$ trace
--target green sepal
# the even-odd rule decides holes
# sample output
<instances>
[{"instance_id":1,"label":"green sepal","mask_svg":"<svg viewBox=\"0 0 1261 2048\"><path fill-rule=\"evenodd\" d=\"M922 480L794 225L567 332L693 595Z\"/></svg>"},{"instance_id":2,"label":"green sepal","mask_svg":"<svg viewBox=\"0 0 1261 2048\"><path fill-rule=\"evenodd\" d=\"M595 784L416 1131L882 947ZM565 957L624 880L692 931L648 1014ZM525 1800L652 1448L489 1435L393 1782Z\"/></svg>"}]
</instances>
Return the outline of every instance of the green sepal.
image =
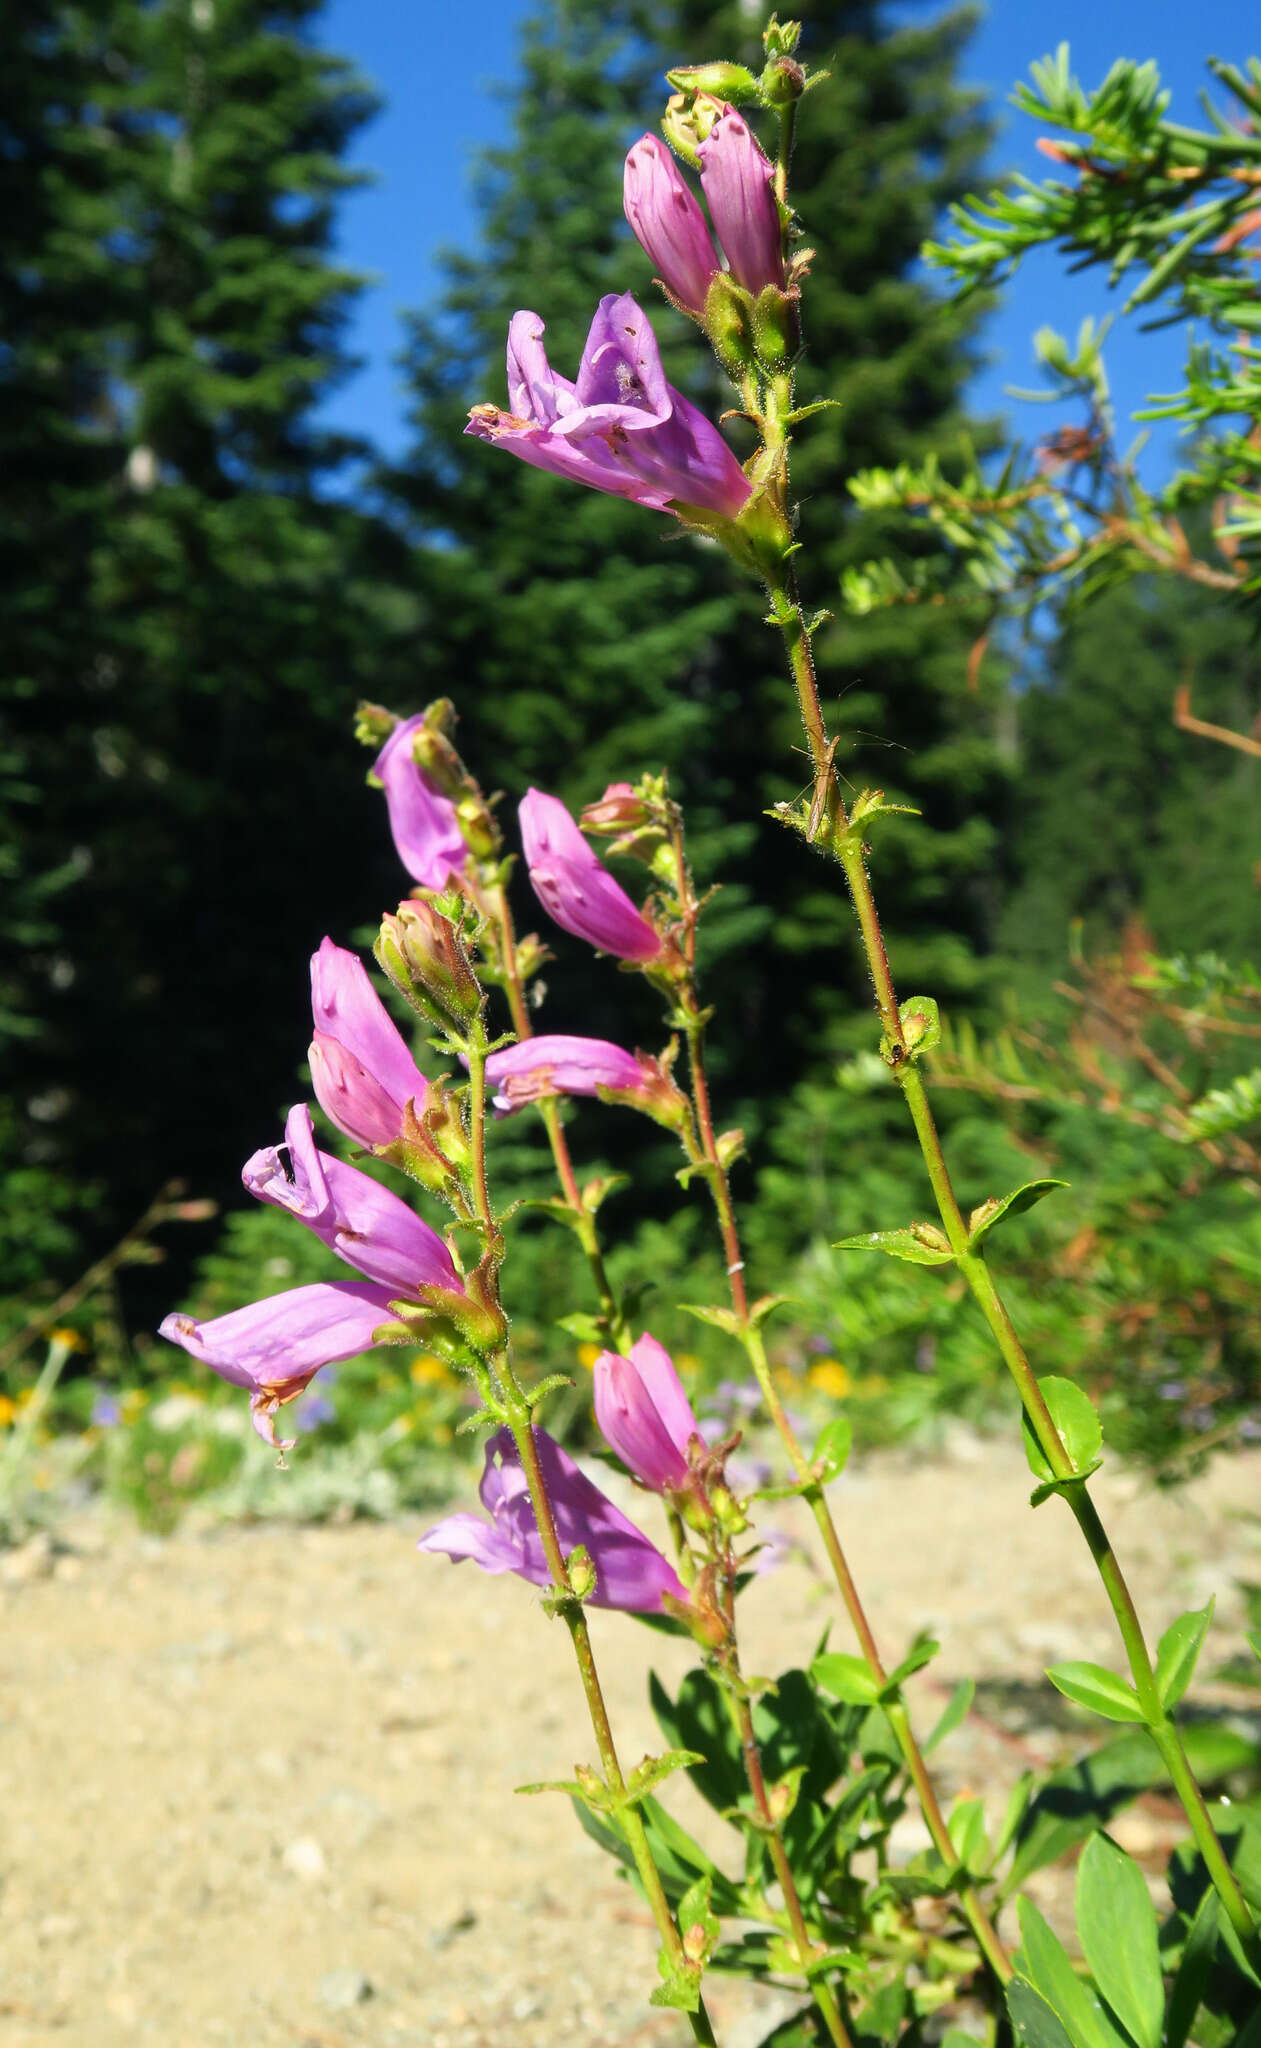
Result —
<instances>
[{"instance_id":1,"label":"green sepal","mask_svg":"<svg viewBox=\"0 0 1261 2048\"><path fill-rule=\"evenodd\" d=\"M702 1971L708 1962L721 1935L721 1924L711 1907L712 1881L706 1874L698 1878L687 1890L679 1901L676 1911L678 1924L689 1964Z\"/></svg>"},{"instance_id":2,"label":"green sepal","mask_svg":"<svg viewBox=\"0 0 1261 2048\"><path fill-rule=\"evenodd\" d=\"M1072 1701L1110 1720L1145 1724L1147 1717L1132 1686L1112 1672L1089 1661L1071 1660L1047 1669L1046 1676L1059 1691Z\"/></svg>"},{"instance_id":3,"label":"green sepal","mask_svg":"<svg viewBox=\"0 0 1261 2048\"><path fill-rule=\"evenodd\" d=\"M934 999L924 996L914 996L899 1004L899 1016L906 1048L901 1056L902 1061L913 1061L936 1047L940 1041L941 1031L938 1005ZM882 1053L888 1064L898 1064L883 1049Z\"/></svg>"},{"instance_id":4,"label":"green sepal","mask_svg":"<svg viewBox=\"0 0 1261 2048\"><path fill-rule=\"evenodd\" d=\"M657 1757L646 1756L627 1778L625 1796L615 1802L620 1807L634 1805L651 1793L674 1772L706 1763L706 1757L701 1753L681 1748L668 1751Z\"/></svg>"},{"instance_id":5,"label":"green sepal","mask_svg":"<svg viewBox=\"0 0 1261 2048\"><path fill-rule=\"evenodd\" d=\"M595 1177L584 1185L580 1192L581 1207L591 1216L597 1214L604 1201L624 1187L630 1185L632 1177L627 1173L615 1172Z\"/></svg>"},{"instance_id":6,"label":"green sepal","mask_svg":"<svg viewBox=\"0 0 1261 2048\"><path fill-rule=\"evenodd\" d=\"M663 1948L658 1955L658 1969L663 1981L650 1994L649 2005L696 2013L700 2004L701 1969L699 1965L676 1964Z\"/></svg>"},{"instance_id":7,"label":"green sepal","mask_svg":"<svg viewBox=\"0 0 1261 2048\"><path fill-rule=\"evenodd\" d=\"M868 1706L877 1704L881 1695L880 1685L862 1658L850 1653L826 1652L814 1658L810 1666L810 1678L821 1688L846 1704Z\"/></svg>"},{"instance_id":8,"label":"green sepal","mask_svg":"<svg viewBox=\"0 0 1261 2048\"><path fill-rule=\"evenodd\" d=\"M1166 1711L1170 1710L1181 1700L1189 1685L1214 1612L1215 1598L1211 1598L1203 1609L1185 1613L1177 1618L1160 1638L1154 1672L1156 1687Z\"/></svg>"},{"instance_id":9,"label":"green sepal","mask_svg":"<svg viewBox=\"0 0 1261 2048\"><path fill-rule=\"evenodd\" d=\"M551 1374L535 1387L524 1394L526 1405L532 1412L553 1392L562 1387L573 1387L575 1383L571 1376L561 1373Z\"/></svg>"},{"instance_id":10,"label":"green sepal","mask_svg":"<svg viewBox=\"0 0 1261 2048\"><path fill-rule=\"evenodd\" d=\"M1088 1396L1073 1382L1053 1374L1036 1382L1073 1466L1073 1474L1065 1480L1056 1479L1026 1412L1022 1417L1022 1433L1028 1466L1040 1483L1030 1498L1035 1507L1051 1495L1084 1481L1100 1466L1103 1437L1099 1416Z\"/></svg>"},{"instance_id":11,"label":"green sepal","mask_svg":"<svg viewBox=\"0 0 1261 2048\"><path fill-rule=\"evenodd\" d=\"M1005 1215L1023 1213L1056 1189L1066 1187L1070 1184L1062 1179L1048 1178L1029 1182L1003 1197L990 1198L976 1207L969 1218L969 1249L974 1250Z\"/></svg>"},{"instance_id":12,"label":"green sepal","mask_svg":"<svg viewBox=\"0 0 1261 2048\"><path fill-rule=\"evenodd\" d=\"M832 1249L873 1250L915 1264L936 1266L954 1262L955 1256L943 1234L935 1225L920 1223L905 1228L860 1234L834 1243Z\"/></svg>"}]
</instances>

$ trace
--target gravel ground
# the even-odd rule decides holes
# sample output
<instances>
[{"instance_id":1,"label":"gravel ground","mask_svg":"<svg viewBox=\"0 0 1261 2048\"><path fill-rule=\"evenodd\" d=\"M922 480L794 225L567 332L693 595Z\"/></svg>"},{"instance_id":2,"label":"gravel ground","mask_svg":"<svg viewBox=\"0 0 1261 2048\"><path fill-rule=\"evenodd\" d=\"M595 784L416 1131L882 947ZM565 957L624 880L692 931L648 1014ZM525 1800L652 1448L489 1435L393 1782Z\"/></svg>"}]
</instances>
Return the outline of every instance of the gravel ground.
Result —
<instances>
[{"instance_id":1,"label":"gravel ground","mask_svg":"<svg viewBox=\"0 0 1261 2048\"><path fill-rule=\"evenodd\" d=\"M150 2040L171 2048L352 2048L542 2048L683 2042L687 2028L645 2003L655 1977L653 1928L559 1797L513 1798L515 1784L565 1774L592 1751L564 1630L545 1619L530 1588L414 1552L420 1525L185 1530L166 1541L90 1516L0 1558L4 1653L0 1713L0 1903L5 1933L0 2048L113 2048ZM926 1623L944 1643L931 1675L912 1681L911 1706L926 1725L953 1679L969 1671L994 1682L944 1756L944 1789L1000 1791L1029 1760L1063 1756L1074 1735L1040 1681L1044 1664L1072 1654L1116 1663L1110 1615L1068 1515L1056 1501L1032 1515L1020 1453L958 1432L931 1462L886 1453L847 1475L833 1497L857 1577L891 1657ZM1103 1472L1097 1490L1153 1635L1181 1609L1218 1594L1218 1619L1203 1668L1228 1654L1241 1612L1235 1581L1261 1578L1261 1453L1246 1454L1168 1497L1125 1470ZM807 1655L834 1603L815 1567L797 1559L752 1586L744 1604L745 1669L772 1672ZM687 1647L614 1616L592 1617L619 1745L629 1762L659 1743L645 1701L649 1665L675 1679L690 1660ZM762 1993L714 1979L710 2003L724 2048L752 2048L777 2011ZM1118 1835L1156 1871L1177 1820L1154 1799L1124 1818Z\"/></svg>"}]
</instances>

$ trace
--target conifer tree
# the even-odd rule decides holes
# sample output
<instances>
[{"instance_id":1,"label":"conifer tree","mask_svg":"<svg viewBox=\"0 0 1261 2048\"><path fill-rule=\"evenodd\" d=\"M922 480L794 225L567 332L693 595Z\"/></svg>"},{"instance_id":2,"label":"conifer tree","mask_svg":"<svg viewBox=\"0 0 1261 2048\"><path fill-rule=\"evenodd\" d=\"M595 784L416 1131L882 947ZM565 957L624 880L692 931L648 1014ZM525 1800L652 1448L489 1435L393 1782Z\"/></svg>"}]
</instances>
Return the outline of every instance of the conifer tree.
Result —
<instances>
[{"instance_id":1,"label":"conifer tree","mask_svg":"<svg viewBox=\"0 0 1261 2048\"><path fill-rule=\"evenodd\" d=\"M415 455L395 483L428 546L421 568L432 620L425 691L449 690L464 712L466 749L516 797L531 779L580 801L602 783L665 762L689 812L700 873L727 883L712 914L713 990L723 1000L732 1089L747 1119L800 1068L806 1032L863 996L844 905L827 876L755 809L792 793L791 762L800 737L758 590L733 591L729 565L641 509L579 491L458 437L468 403L502 396L504 339L511 312L526 305L544 318L552 364L571 375L599 295L634 289L663 340L668 375L714 415L730 401L693 329L666 309L620 213L623 150L662 111L665 67L698 54L755 57L758 29L745 10L677 0L552 0L528 30L511 143L482 164L478 249L450 258L440 309L413 323L409 359L418 437ZM842 405L801 430L800 457L810 601L836 607L843 565L873 547L843 487L854 468L947 446L961 424L961 392L972 364L972 320L937 303L914 271L917 249L944 203L963 189L987 136L972 100L952 83L968 15L893 34L878 5L847 2L813 10L810 57L834 72L803 112L793 186L808 240L816 249L806 396L837 396ZM817 642L829 696L853 742L846 773L921 804L926 822L879 851L906 972L947 992L973 987L991 908L983 876L1001 792L986 703L967 689L967 641L957 629L908 615L835 623ZM609 978L598 995L583 983L580 1027L630 1039L653 1026L647 1009L622 1015L623 987ZM562 964L551 979L551 1028L574 1028L580 991ZM780 1016L784 975L794 977L796 1025Z\"/></svg>"},{"instance_id":2,"label":"conifer tree","mask_svg":"<svg viewBox=\"0 0 1261 2048\"><path fill-rule=\"evenodd\" d=\"M308 39L318 0L113 0L105 7L45 0L25 11L0 83L0 319L6 342L0 361L0 571L8 623L2 679L17 943L3 993L22 1069L9 1141L17 1163L108 1183L107 1230L176 1171L225 1194L234 1160L259 1141L298 1062L304 952L328 924L348 930L364 898L354 864L380 845L376 807L357 779L346 736L356 695L380 688L396 624L411 648L414 611L389 612L389 550L381 530L320 492L350 448L314 424L315 403L348 368L342 332L357 280L329 257L334 206L349 177L340 156L373 104L354 72Z\"/></svg>"}]
</instances>

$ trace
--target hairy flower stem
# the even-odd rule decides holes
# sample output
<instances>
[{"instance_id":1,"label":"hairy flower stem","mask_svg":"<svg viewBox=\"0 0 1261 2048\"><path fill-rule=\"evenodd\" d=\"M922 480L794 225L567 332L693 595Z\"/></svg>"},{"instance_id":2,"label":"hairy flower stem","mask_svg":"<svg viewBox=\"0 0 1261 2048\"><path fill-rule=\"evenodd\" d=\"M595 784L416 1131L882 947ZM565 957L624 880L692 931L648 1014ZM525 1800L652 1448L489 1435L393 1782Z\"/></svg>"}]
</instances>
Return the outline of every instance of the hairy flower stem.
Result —
<instances>
[{"instance_id":1,"label":"hairy flower stem","mask_svg":"<svg viewBox=\"0 0 1261 2048\"><path fill-rule=\"evenodd\" d=\"M684 857L677 818L672 829L678 898L684 914L684 954L690 977L680 1008L685 1022L697 1128L724 1246L733 1309L740 1327L739 1333L771 1419L810 1507L868 1669L882 1690L888 1677L822 1488L797 1437L772 1376L760 1328L750 1315L738 1229L728 1176L719 1154L705 1069L704 1024L694 980L696 901ZM915 1737L906 1708L899 1697L886 1710L936 1848L950 1869L959 1861L922 1752ZM999 1980L1005 1983L1013 1972L1004 1946L972 1886L959 1888L958 1899L980 1948Z\"/></svg>"},{"instance_id":2,"label":"hairy flower stem","mask_svg":"<svg viewBox=\"0 0 1261 2048\"><path fill-rule=\"evenodd\" d=\"M611 1346L625 1355L633 1341L630 1326L608 1276L594 1216L582 1201L561 1119L560 1104L553 1098L545 1098L537 1105L544 1123L561 1188L572 1215L574 1227L590 1270ZM513 921L505 890L501 885L494 895L494 915L500 938L504 984L514 1028L520 1041L534 1036L519 966Z\"/></svg>"},{"instance_id":3,"label":"hairy flower stem","mask_svg":"<svg viewBox=\"0 0 1261 2048\"><path fill-rule=\"evenodd\" d=\"M1118 1625L1144 1717L1185 1810L1193 1837L1235 1930L1253 1957L1261 1953L1257 1926L1218 1839L1175 1726L1159 1699L1151 1657L1128 1585L1084 1480L1073 1484L1075 1467L1056 1427L1027 1356L981 1252L971 1246L969 1229L956 1195L923 1080L904 1029L867 868L862 835L852 826L841 797L821 708L809 636L793 577L770 589L772 610L781 626L814 765L816 784L808 837L823 850L833 852L843 868L854 905L883 1030L885 1059L907 1102L949 1246L1017 1388L1041 1449L1062 1490L1090 1549Z\"/></svg>"},{"instance_id":4,"label":"hairy flower stem","mask_svg":"<svg viewBox=\"0 0 1261 2048\"><path fill-rule=\"evenodd\" d=\"M493 1363L494 1376L502 1390L503 1408L521 1461L540 1538L561 1611L569 1631L608 1790L615 1802L617 1822L624 1834L667 1957L680 1975L688 1971L688 1959L637 1806L624 1803L626 1790L584 1611L574 1591L558 1535L537 1451L529 1406L516 1380L506 1345ZM478 1220L489 1243L499 1234L485 1172L486 1056L484 1031L479 1028L469 1036L469 1117L473 1159L473 1191ZM699 1996L697 2010L688 2014L693 2036L705 2048L718 2048L704 2002Z\"/></svg>"}]
</instances>

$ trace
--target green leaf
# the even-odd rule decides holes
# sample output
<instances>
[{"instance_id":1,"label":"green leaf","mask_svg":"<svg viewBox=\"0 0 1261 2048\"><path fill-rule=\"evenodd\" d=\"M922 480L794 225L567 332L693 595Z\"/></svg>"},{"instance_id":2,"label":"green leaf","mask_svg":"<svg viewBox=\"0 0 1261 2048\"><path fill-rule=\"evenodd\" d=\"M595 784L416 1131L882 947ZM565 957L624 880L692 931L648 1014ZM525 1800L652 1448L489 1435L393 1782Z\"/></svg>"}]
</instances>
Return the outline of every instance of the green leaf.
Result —
<instances>
[{"instance_id":1,"label":"green leaf","mask_svg":"<svg viewBox=\"0 0 1261 2048\"><path fill-rule=\"evenodd\" d=\"M1085 1478L1098 1467L1103 1438L1099 1417L1089 1397L1071 1381L1056 1376L1038 1379L1038 1385L1078 1478ZM1027 1461L1032 1472L1043 1483L1035 1492L1032 1503L1037 1506L1058 1483L1026 1413L1022 1417L1022 1432Z\"/></svg>"},{"instance_id":2,"label":"green leaf","mask_svg":"<svg viewBox=\"0 0 1261 2048\"><path fill-rule=\"evenodd\" d=\"M549 1395L562 1387L573 1387L575 1383L571 1376L561 1373L556 1373L549 1376L525 1394L526 1404L532 1412L545 1401Z\"/></svg>"},{"instance_id":3,"label":"green leaf","mask_svg":"<svg viewBox=\"0 0 1261 2048\"><path fill-rule=\"evenodd\" d=\"M1246 1631L1245 1640L1259 1660L1261 1660L1261 1629Z\"/></svg>"},{"instance_id":4,"label":"green leaf","mask_svg":"<svg viewBox=\"0 0 1261 2048\"><path fill-rule=\"evenodd\" d=\"M847 1416L838 1416L825 1425L816 1442L812 1462L820 1483L826 1486L843 1471L849 1457L852 1443L852 1426Z\"/></svg>"},{"instance_id":5,"label":"green leaf","mask_svg":"<svg viewBox=\"0 0 1261 2048\"><path fill-rule=\"evenodd\" d=\"M739 1324L732 1311L718 1306L700 1305L681 1303L677 1307L682 1311L709 1325L717 1328L732 1336L739 1336Z\"/></svg>"},{"instance_id":6,"label":"green leaf","mask_svg":"<svg viewBox=\"0 0 1261 2048\"><path fill-rule=\"evenodd\" d=\"M640 1800L676 1771L705 1763L706 1757L701 1753L683 1748L677 1748L655 1757L646 1756L630 1774L626 1782L627 1803Z\"/></svg>"},{"instance_id":7,"label":"green leaf","mask_svg":"<svg viewBox=\"0 0 1261 2048\"><path fill-rule=\"evenodd\" d=\"M699 1965L676 1964L664 1949L659 1953L658 1966L663 1981L651 1993L649 2003L654 2006L695 2013L699 2009L701 1971Z\"/></svg>"},{"instance_id":8,"label":"green leaf","mask_svg":"<svg viewBox=\"0 0 1261 2048\"><path fill-rule=\"evenodd\" d=\"M881 1689L879 1696L883 1702L895 1697L902 1683L915 1672L928 1664L940 1651L940 1645L935 1639L927 1638L917 1643L903 1660L888 1676L885 1684Z\"/></svg>"},{"instance_id":9,"label":"green leaf","mask_svg":"<svg viewBox=\"0 0 1261 2048\"><path fill-rule=\"evenodd\" d=\"M606 1341L608 1333L605 1325L599 1318L584 1312L575 1312L559 1319L555 1326L580 1342L588 1342L603 1345Z\"/></svg>"},{"instance_id":10,"label":"green leaf","mask_svg":"<svg viewBox=\"0 0 1261 2048\"><path fill-rule=\"evenodd\" d=\"M1076 2048L1128 2048L1128 2044L1109 2019L1092 1987L1078 1975L1058 1938L1030 1899L1020 1898L1017 1909L1023 1947L1016 1966L1051 2007L1063 2023Z\"/></svg>"},{"instance_id":11,"label":"green leaf","mask_svg":"<svg viewBox=\"0 0 1261 2048\"><path fill-rule=\"evenodd\" d=\"M1214 1610L1214 1599L1210 1599L1204 1609L1183 1614L1163 1634L1159 1643L1155 1669L1155 1682L1163 1705L1168 1711L1179 1702L1189 1686Z\"/></svg>"},{"instance_id":12,"label":"green leaf","mask_svg":"<svg viewBox=\"0 0 1261 2048\"><path fill-rule=\"evenodd\" d=\"M969 1245L974 1250L1005 1215L1015 1215L1027 1210L1056 1189L1068 1186L1068 1182L1059 1179L1050 1178L1031 1181L1003 1197L991 1198L974 1209L969 1220Z\"/></svg>"},{"instance_id":13,"label":"green leaf","mask_svg":"<svg viewBox=\"0 0 1261 2048\"><path fill-rule=\"evenodd\" d=\"M948 1818L948 1829L959 1863L969 1870L981 1870L987 1860L988 1845L986 1837L984 1803L978 1796L957 1801Z\"/></svg>"},{"instance_id":14,"label":"green leaf","mask_svg":"<svg viewBox=\"0 0 1261 2048\"><path fill-rule=\"evenodd\" d=\"M1134 1689L1117 1675L1101 1666L1085 1661L1069 1661L1047 1669L1046 1675L1061 1693L1078 1704L1111 1720L1144 1723L1145 1717Z\"/></svg>"},{"instance_id":15,"label":"green leaf","mask_svg":"<svg viewBox=\"0 0 1261 2048\"><path fill-rule=\"evenodd\" d=\"M880 1686L861 1657L847 1653L827 1652L815 1658L810 1667L810 1676L820 1687L845 1703L855 1705L874 1705L879 1697Z\"/></svg>"},{"instance_id":16,"label":"green leaf","mask_svg":"<svg viewBox=\"0 0 1261 2048\"><path fill-rule=\"evenodd\" d=\"M742 1755L727 1702L712 1675L700 1668L693 1668L681 1680L676 1698L672 1701L655 1673L651 1674L649 1684L650 1703L666 1741L674 1749L700 1752L703 1760L692 1768L692 1781L703 1798L720 1813L736 1806L746 1786Z\"/></svg>"},{"instance_id":17,"label":"green leaf","mask_svg":"<svg viewBox=\"0 0 1261 2048\"><path fill-rule=\"evenodd\" d=\"M957 1684L946 1707L932 1730L922 1745L923 1752L929 1753L948 1737L962 1722L969 1710L976 1691L975 1681L968 1677Z\"/></svg>"},{"instance_id":18,"label":"green leaf","mask_svg":"<svg viewBox=\"0 0 1261 2048\"><path fill-rule=\"evenodd\" d=\"M935 1266L953 1262L954 1255L941 1232L931 1224L918 1224L905 1228L867 1233L835 1242L833 1249L873 1250L912 1263Z\"/></svg>"},{"instance_id":19,"label":"green leaf","mask_svg":"<svg viewBox=\"0 0 1261 2048\"><path fill-rule=\"evenodd\" d=\"M1218 1936L1218 1895L1210 1885L1204 1892L1188 1932L1182 1958L1170 1992L1165 2028L1165 2048L1184 2048L1205 1991Z\"/></svg>"},{"instance_id":20,"label":"green leaf","mask_svg":"<svg viewBox=\"0 0 1261 2048\"><path fill-rule=\"evenodd\" d=\"M1006 1987L1006 1999L1016 2037L1022 2048L1077 2048L1053 2010L1033 1987L1021 1977L1014 1977Z\"/></svg>"},{"instance_id":21,"label":"green leaf","mask_svg":"<svg viewBox=\"0 0 1261 2048\"><path fill-rule=\"evenodd\" d=\"M1075 1893L1078 1936L1099 1991L1140 2048L1161 2048L1164 2014L1164 1990L1158 1942L1158 1922L1146 1882L1137 1864L1104 1834L1098 1832L1088 1843L1079 1862Z\"/></svg>"}]
</instances>

